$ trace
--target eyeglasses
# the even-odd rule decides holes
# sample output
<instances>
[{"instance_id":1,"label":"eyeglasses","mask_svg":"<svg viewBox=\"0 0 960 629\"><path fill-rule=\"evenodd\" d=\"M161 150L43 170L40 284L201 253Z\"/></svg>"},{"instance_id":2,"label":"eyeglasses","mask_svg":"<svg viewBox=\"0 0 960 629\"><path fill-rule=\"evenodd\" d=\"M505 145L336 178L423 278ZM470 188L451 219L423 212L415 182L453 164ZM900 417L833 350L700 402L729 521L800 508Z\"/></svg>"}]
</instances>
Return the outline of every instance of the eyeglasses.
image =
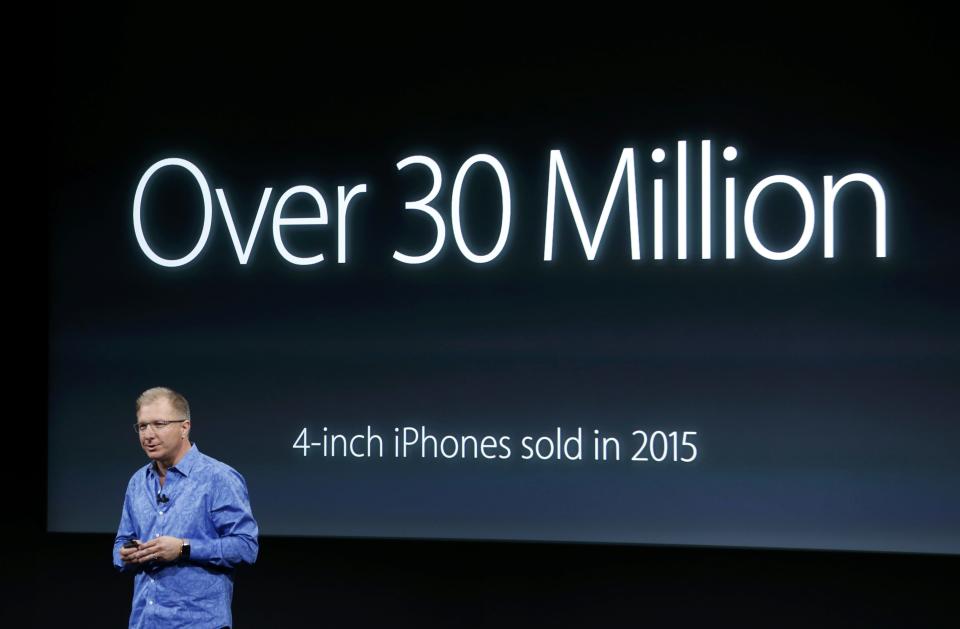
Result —
<instances>
[{"instance_id":1,"label":"eyeglasses","mask_svg":"<svg viewBox=\"0 0 960 629\"><path fill-rule=\"evenodd\" d=\"M134 424L135 433L140 434L145 432L147 428L151 426L158 432L173 423L181 423L189 420L159 420L148 422Z\"/></svg>"}]
</instances>

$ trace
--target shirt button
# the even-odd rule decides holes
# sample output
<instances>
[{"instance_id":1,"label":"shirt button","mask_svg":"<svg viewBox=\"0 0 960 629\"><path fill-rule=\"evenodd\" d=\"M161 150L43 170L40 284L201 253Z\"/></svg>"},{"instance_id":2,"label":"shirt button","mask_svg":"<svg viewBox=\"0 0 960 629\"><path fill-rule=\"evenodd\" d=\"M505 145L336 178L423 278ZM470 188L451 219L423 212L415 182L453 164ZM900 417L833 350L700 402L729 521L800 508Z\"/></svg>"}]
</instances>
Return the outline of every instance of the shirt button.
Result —
<instances>
[{"instance_id":1,"label":"shirt button","mask_svg":"<svg viewBox=\"0 0 960 629\"><path fill-rule=\"evenodd\" d=\"M154 535L156 536L154 537L158 537L161 535L158 533Z\"/></svg>"},{"instance_id":2,"label":"shirt button","mask_svg":"<svg viewBox=\"0 0 960 629\"><path fill-rule=\"evenodd\" d=\"M161 517L163 515L163 511L160 511L158 512Z\"/></svg>"},{"instance_id":3,"label":"shirt button","mask_svg":"<svg viewBox=\"0 0 960 629\"><path fill-rule=\"evenodd\" d=\"M149 600L148 603L152 605L154 602L153 600Z\"/></svg>"}]
</instances>

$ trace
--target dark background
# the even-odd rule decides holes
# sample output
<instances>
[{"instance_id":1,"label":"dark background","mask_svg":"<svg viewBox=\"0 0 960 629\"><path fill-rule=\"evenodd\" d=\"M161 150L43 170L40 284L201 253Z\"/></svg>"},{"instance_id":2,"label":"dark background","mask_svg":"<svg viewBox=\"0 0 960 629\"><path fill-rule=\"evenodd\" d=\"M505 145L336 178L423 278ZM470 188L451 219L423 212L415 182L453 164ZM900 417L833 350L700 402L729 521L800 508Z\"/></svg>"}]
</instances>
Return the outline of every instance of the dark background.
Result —
<instances>
[{"instance_id":1,"label":"dark background","mask_svg":"<svg viewBox=\"0 0 960 629\"><path fill-rule=\"evenodd\" d=\"M135 443L119 438L133 392L159 380L182 390L206 414L193 433L203 449L243 471L265 532L259 566L238 578L237 621L346 619L359 606L360 620L417 619L430 623L643 618L644 607L658 620L708 618L715 609L781 612L784 604L813 619L840 604L860 623L927 613L947 586L935 574L951 559L931 556L643 546L343 539L344 535L598 540L956 552L956 279L951 100L946 94L954 49L930 20L838 23L827 29L781 16L759 16L757 24L706 24L671 30L667 18L496 23L473 15L445 15L418 38L398 20L386 36L363 29L348 15L197 15L164 8L119 15L59 16L50 129L50 448L48 528L100 531L130 471L140 464ZM426 466L405 467L376 511L379 521L334 519L362 507L342 497L342 477L383 488L376 471L311 459L297 487L288 473L271 478L303 423L319 416L348 427L388 413L449 432L476 432L479 419L548 430L557 421L627 428L638 421L696 422L713 458L684 486L679 468L648 472L648 513L615 506L634 481L575 468L506 469L513 483L492 487L482 465ZM171 273L151 266L137 250L128 211L139 175L158 158L179 154L194 160L248 226L263 186L318 185L333 210L336 186L364 182L380 186L354 209L349 265L334 265L335 223L304 246L322 246L329 260L309 270L293 269L276 256L265 228L248 269L239 267L217 216L208 250L191 266ZM714 261L699 261L697 140L737 145L739 190L774 171L799 175L817 193L821 176L863 170L879 177L888 195L889 258L873 258L873 221L850 192L850 218L841 213L837 259L822 260L822 203L815 237L802 257L782 265L758 259L740 237L736 262L723 261L716 231ZM582 205L599 205L623 146L636 146L642 209L651 185L649 149L690 140L690 260L661 262L628 260L625 209L615 208L597 262L585 263L561 203L556 262L541 261L548 149L563 147ZM421 191L391 170L398 159L421 151L442 162L447 195L458 165L471 154L488 150L506 162L514 190L514 228L502 262L477 269L458 256L450 231L443 255L426 269L402 267L388 257L397 244L423 242L413 217L393 210ZM129 583L110 577L106 562L70 599L125 617ZM110 536L47 534L49 553L91 566ZM335 474L326 502L303 500L299 522L285 513L277 482L299 497L318 490L321 466ZM764 227L787 244L799 228L795 207ZM298 531L338 536L330 539L275 538ZM275 460L271 431L287 421ZM475 232L492 238L497 227L475 219ZM190 198L180 188L164 191L172 205ZM197 229L186 211L171 231ZM79 578L57 571L51 582L71 586ZM250 456L249 441L272 443ZM75 491L78 466L86 491Z\"/></svg>"}]
</instances>

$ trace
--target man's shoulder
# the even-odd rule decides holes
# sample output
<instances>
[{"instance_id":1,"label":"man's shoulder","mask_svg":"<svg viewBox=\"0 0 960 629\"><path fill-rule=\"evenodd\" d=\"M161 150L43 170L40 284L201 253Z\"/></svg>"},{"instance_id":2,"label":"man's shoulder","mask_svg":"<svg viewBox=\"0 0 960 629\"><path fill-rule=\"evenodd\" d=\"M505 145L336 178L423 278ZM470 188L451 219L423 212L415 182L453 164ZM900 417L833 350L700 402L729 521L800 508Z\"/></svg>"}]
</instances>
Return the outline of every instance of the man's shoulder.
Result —
<instances>
[{"instance_id":1,"label":"man's shoulder","mask_svg":"<svg viewBox=\"0 0 960 629\"><path fill-rule=\"evenodd\" d=\"M201 452L197 452L198 457L197 464L195 469L200 471L205 475L211 476L220 479L235 479L244 480L238 471L229 465L211 456Z\"/></svg>"}]
</instances>

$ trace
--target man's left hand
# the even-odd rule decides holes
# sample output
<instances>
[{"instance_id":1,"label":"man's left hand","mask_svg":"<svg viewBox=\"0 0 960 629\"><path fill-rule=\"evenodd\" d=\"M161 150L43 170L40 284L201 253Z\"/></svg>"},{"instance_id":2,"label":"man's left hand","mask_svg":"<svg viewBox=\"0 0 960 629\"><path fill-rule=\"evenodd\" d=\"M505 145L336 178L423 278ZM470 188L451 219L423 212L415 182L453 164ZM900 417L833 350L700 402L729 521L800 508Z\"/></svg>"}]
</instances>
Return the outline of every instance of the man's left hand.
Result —
<instances>
[{"instance_id":1,"label":"man's left hand","mask_svg":"<svg viewBox=\"0 0 960 629\"><path fill-rule=\"evenodd\" d=\"M183 539L170 536L162 536L153 539L140 545L138 551L131 556L137 563L144 563L152 561L172 562L179 558Z\"/></svg>"}]
</instances>

